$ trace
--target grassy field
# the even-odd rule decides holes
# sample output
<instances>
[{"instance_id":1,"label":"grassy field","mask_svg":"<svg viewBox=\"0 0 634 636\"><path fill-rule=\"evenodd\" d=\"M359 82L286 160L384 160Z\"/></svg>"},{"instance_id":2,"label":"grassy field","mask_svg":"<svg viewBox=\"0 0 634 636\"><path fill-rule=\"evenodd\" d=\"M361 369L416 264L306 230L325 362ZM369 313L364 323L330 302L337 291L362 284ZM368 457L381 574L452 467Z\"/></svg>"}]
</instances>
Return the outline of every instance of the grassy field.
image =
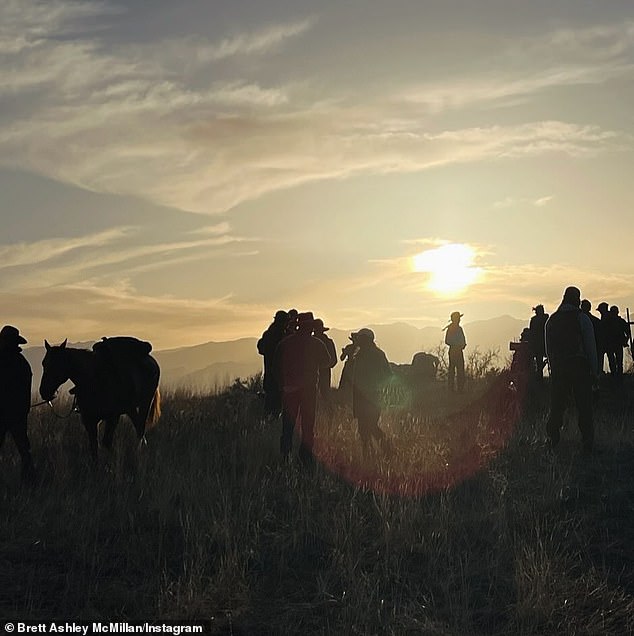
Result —
<instances>
[{"instance_id":1,"label":"grassy field","mask_svg":"<svg viewBox=\"0 0 634 636\"><path fill-rule=\"evenodd\" d=\"M130 423L124 420L117 431L114 451L95 468L87 456L87 440L77 416L58 421L43 407L31 412L30 431L39 478L33 489L20 486L19 459L8 439L0 457L0 614L4 620L156 620L207 619L218 634L428 634L432 635L507 634L634 634L634 458L632 386L616 397L605 390L596 407L597 451L591 458L582 456L575 421L568 422L556 454L546 446L543 430L547 409L545 392L531 391L523 411L494 391L492 398L484 389L496 381L495 376L475 382L458 402L451 400L440 383L427 388L416 405L408 405L397 391L382 421L393 442L393 452L363 460L349 410L339 404L319 411L315 469L305 471L295 459L286 465L279 460L279 422L263 422L256 393L237 385L214 396L164 395L162 420L148 435L148 445L138 451Z\"/></svg>"}]
</instances>

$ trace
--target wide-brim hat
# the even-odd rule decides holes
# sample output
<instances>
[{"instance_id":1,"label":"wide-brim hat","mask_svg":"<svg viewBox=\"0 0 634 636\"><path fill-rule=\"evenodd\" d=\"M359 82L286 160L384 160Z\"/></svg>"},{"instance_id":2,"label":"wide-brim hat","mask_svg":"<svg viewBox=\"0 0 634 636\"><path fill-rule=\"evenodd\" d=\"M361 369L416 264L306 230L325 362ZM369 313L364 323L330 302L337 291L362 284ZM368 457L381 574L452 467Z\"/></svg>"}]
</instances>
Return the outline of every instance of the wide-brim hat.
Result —
<instances>
[{"instance_id":1,"label":"wide-brim hat","mask_svg":"<svg viewBox=\"0 0 634 636\"><path fill-rule=\"evenodd\" d=\"M318 331L326 331L330 329L329 327L324 326L324 324L323 320L318 318L314 320L314 329Z\"/></svg>"},{"instance_id":2,"label":"wide-brim hat","mask_svg":"<svg viewBox=\"0 0 634 636\"><path fill-rule=\"evenodd\" d=\"M296 322L299 328L313 327L315 322L314 317L312 312L300 312L296 318Z\"/></svg>"},{"instance_id":3,"label":"wide-brim hat","mask_svg":"<svg viewBox=\"0 0 634 636\"><path fill-rule=\"evenodd\" d=\"M10 325L5 325L0 331L0 342L6 342L12 344L26 344L27 340L19 334L19 330L15 327Z\"/></svg>"},{"instance_id":4,"label":"wide-brim hat","mask_svg":"<svg viewBox=\"0 0 634 636\"><path fill-rule=\"evenodd\" d=\"M357 333L352 334L356 340L362 339L368 340L374 343L375 336L374 332L368 328L362 328Z\"/></svg>"}]
</instances>

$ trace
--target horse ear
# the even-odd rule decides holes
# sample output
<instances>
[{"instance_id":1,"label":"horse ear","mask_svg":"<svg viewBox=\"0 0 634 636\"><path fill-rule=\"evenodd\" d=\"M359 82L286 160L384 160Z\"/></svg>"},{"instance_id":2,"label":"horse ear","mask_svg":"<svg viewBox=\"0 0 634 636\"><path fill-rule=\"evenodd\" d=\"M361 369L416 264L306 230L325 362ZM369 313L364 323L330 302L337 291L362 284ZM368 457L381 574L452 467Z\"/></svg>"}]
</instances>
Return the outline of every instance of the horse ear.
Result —
<instances>
[{"instance_id":1,"label":"horse ear","mask_svg":"<svg viewBox=\"0 0 634 636\"><path fill-rule=\"evenodd\" d=\"M65 348L67 343L67 339L66 339L61 343L60 348L60 349L64 349Z\"/></svg>"},{"instance_id":2,"label":"horse ear","mask_svg":"<svg viewBox=\"0 0 634 636\"><path fill-rule=\"evenodd\" d=\"M44 342L46 351L50 351L51 347L51 346L45 338L45 340Z\"/></svg>"}]
</instances>

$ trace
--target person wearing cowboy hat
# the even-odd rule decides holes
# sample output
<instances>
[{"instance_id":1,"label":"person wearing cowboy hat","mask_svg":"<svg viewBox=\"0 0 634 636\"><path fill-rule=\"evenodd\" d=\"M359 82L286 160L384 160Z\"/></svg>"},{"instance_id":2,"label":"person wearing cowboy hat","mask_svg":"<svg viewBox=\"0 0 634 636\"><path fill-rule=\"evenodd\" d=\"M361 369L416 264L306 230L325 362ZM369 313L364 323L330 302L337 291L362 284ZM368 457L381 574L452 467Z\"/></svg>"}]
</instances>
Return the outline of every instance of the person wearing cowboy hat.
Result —
<instances>
[{"instance_id":1,"label":"person wearing cowboy hat","mask_svg":"<svg viewBox=\"0 0 634 636\"><path fill-rule=\"evenodd\" d=\"M22 481L31 481L34 477L34 470L27 430L27 417L30 409L31 397L32 371L28 362L21 352L20 345L27 343L26 339L21 335L16 327L6 324L0 331L0 447L3 443L7 432L11 433L21 458Z\"/></svg>"},{"instance_id":2,"label":"person wearing cowboy hat","mask_svg":"<svg viewBox=\"0 0 634 636\"><path fill-rule=\"evenodd\" d=\"M323 342L313 336L314 320L312 312L298 313L296 322L297 326L295 331L281 340L275 351L274 366L276 377L281 390L282 404L282 434L280 440L281 456L286 460L290 454L293 443L293 434L297 424L301 427L301 436L298 455L303 465L309 468L313 463L314 430L316 413L317 384L320 369L330 365L330 355Z\"/></svg>"},{"instance_id":3,"label":"person wearing cowboy hat","mask_svg":"<svg viewBox=\"0 0 634 636\"><path fill-rule=\"evenodd\" d=\"M325 332L329 330L329 327L326 327L322 319L318 318L314 320L313 329L313 336L322 342L326 347L330 356L331 361L329 366L320 368L319 373L319 378L318 383L320 396L326 400L330 398L331 380L331 369L337 364L337 356L335 343Z\"/></svg>"},{"instance_id":4,"label":"person wearing cowboy hat","mask_svg":"<svg viewBox=\"0 0 634 636\"><path fill-rule=\"evenodd\" d=\"M263 333L257 344L258 353L263 356L263 375L264 409L266 415L271 418L277 418L281 412L281 392L276 379L273 364L276 347L279 343L287 334L286 330L288 323L288 312L279 309L275 314L272 322L269 326Z\"/></svg>"},{"instance_id":5,"label":"person wearing cowboy hat","mask_svg":"<svg viewBox=\"0 0 634 636\"><path fill-rule=\"evenodd\" d=\"M463 351L466 346L466 340L464 332L460 324L460 319L464 315L457 311L453 311L450 316L450 323L443 329L446 330L445 343L449 347L448 356L448 369L447 373L448 381L448 388L450 392L454 392L454 377L455 379L455 388L458 392L462 393L464 389L465 379L465 368Z\"/></svg>"},{"instance_id":6,"label":"person wearing cowboy hat","mask_svg":"<svg viewBox=\"0 0 634 636\"><path fill-rule=\"evenodd\" d=\"M538 382L543 382L543 370L545 366L545 324L549 317L549 313L545 313L543 304L539 304L532 308L535 314L529 321L529 339L531 352L534 362L535 376Z\"/></svg>"}]
</instances>

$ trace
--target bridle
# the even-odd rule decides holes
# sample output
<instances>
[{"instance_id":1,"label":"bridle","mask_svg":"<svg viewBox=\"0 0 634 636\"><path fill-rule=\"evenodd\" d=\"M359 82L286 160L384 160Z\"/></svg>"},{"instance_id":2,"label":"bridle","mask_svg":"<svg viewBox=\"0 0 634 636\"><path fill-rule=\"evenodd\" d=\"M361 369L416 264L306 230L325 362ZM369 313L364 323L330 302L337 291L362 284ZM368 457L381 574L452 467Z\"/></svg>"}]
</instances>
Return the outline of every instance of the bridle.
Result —
<instances>
[{"instance_id":1,"label":"bridle","mask_svg":"<svg viewBox=\"0 0 634 636\"><path fill-rule=\"evenodd\" d=\"M79 409L77 407L77 399L76 395L73 395L73 400L69 410L67 414L63 415L56 412L53 404L53 400L57 398L55 396L49 400L44 400L35 404L32 404L30 408L35 408L43 405L48 404L54 416L58 419L67 419L75 412L79 412Z\"/></svg>"}]
</instances>

